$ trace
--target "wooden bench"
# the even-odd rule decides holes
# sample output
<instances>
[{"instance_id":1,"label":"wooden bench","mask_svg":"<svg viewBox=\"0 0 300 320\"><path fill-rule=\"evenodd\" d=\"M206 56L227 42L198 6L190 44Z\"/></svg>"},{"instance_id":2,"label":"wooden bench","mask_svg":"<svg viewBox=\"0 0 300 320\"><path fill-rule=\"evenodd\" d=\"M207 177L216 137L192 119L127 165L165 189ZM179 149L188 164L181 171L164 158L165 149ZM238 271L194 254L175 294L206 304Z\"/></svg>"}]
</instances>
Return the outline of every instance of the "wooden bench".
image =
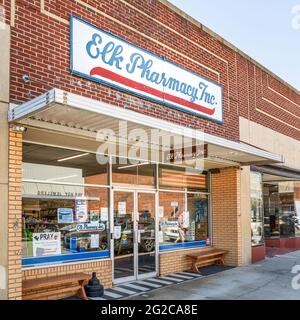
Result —
<instances>
[{"instance_id":1,"label":"wooden bench","mask_svg":"<svg viewBox=\"0 0 300 320\"><path fill-rule=\"evenodd\" d=\"M197 253L189 254L188 253L187 257L192 258L192 271L196 273L200 273L199 269L197 268L219 263L224 265L224 261L223 256L229 251L213 248L212 249Z\"/></svg>"},{"instance_id":2,"label":"wooden bench","mask_svg":"<svg viewBox=\"0 0 300 320\"><path fill-rule=\"evenodd\" d=\"M51 296L59 294L73 291L77 290L77 294L84 300L88 300L85 291L84 286L84 282L88 280L91 277L87 274L83 273L74 273L76 274L71 274L59 276L53 276L44 278L40 278L31 280L24 280L22 283L23 296L23 300L33 300ZM51 288L49 287L61 286L70 284L78 282L78 285L72 285L65 288ZM35 291L45 289L49 288L49 290L42 292L35 292L31 293L30 291Z\"/></svg>"}]
</instances>

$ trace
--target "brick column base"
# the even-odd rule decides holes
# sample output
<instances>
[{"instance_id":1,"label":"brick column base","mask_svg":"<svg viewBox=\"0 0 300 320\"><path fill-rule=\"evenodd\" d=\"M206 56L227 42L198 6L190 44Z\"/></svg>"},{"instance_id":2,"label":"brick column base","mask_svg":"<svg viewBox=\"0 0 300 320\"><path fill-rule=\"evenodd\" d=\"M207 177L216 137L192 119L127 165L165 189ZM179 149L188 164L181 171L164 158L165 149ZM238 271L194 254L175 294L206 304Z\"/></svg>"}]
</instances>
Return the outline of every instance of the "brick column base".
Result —
<instances>
[{"instance_id":1,"label":"brick column base","mask_svg":"<svg viewBox=\"0 0 300 320\"><path fill-rule=\"evenodd\" d=\"M21 264L22 252L22 240L21 236L22 222L22 133L12 131L12 124L9 129L9 152L8 167L9 171L8 210L9 210L8 215L8 300L20 300L22 297L22 268Z\"/></svg>"}]
</instances>

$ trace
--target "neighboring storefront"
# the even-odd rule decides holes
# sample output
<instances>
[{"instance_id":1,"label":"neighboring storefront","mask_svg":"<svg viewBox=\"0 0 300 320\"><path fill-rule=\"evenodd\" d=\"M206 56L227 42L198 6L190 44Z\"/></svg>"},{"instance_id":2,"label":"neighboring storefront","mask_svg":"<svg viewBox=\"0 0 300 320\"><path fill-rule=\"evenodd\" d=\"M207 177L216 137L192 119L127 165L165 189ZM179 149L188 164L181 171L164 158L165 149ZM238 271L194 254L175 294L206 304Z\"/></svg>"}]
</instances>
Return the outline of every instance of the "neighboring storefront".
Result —
<instances>
[{"instance_id":1,"label":"neighboring storefront","mask_svg":"<svg viewBox=\"0 0 300 320\"><path fill-rule=\"evenodd\" d=\"M7 43L6 59L7 69L1 79L1 120L0 188L4 196L0 201L3 222L0 232L3 237L0 260L4 279L0 298L17 299L22 298L22 280L78 272L96 273L106 288L117 283L188 270L192 266L187 254L214 247L228 250L224 263L232 266L245 265L264 258L266 244L275 237L297 239L300 194L297 180L300 132L299 116L291 119L291 112L299 113L300 97L297 91L233 46L164 0L156 1L73 1L72 5L60 3L59 11L50 1L6 3L6 28L0 31L0 39ZM293 172L293 178L280 181L267 175L267 166Z\"/></svg>"},{"instance_id":2,"label":"neighboring storefront","mask_svg":"<svg viewBox=\"0 0 300 320\"><path fill-rule=\"evenodd\" d=\"M290 170L279 170L275 168L270 168L262 167L259 174L263 177L262 181L264 222L264 234L266 246L269 247L286 248L295 249L300 248L300 223L299 216L300 212L299 195L300 177L297 173Z\"/></svg>"}]
</instances>

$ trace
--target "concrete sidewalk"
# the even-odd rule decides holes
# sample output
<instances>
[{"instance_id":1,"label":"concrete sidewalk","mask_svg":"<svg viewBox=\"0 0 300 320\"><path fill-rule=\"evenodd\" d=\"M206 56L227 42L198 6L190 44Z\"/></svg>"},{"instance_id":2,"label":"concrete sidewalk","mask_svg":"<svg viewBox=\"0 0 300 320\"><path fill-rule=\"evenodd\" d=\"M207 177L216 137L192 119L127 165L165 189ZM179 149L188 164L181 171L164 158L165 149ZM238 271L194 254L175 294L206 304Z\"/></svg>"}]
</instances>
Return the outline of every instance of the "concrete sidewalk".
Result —
<instances>
[{"instance_id":1,"label":"concrete sidewalk","mask_svg":"<svg viewBox=\"0 0 300 320\"><path fill-rule=\"evenodd\" d=\"M247 299L256 300L275 299L300 300L300 289L297 290L292 288L292 279L297 275L290 272L295 265L300 265L300 251L295 251L284 255L268 258L264 261L248 266L235 268L206 277L198 279L185 283L152 291L145 295L130 298L130 300L186 300L190 299L195 300L220 299L224 300L228 299L241 300ZM298 282L300 286L300 278Z\"/></svg>"}]
</instances>

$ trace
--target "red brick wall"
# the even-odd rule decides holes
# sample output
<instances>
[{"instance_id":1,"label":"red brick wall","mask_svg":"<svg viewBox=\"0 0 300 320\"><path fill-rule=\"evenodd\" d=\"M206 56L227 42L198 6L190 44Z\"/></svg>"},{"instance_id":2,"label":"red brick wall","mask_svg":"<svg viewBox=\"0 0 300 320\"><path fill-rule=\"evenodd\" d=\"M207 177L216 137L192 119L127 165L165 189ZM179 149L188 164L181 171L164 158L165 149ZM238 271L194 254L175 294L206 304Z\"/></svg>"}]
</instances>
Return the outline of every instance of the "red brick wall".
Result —
<instances>
[{"instance_id":1,"label":"red brick wall","mask_svg":"<svg viewBox=\"0 0 300 320\"><path fill-rule=\"evenodd\" d=\"M11 22L11 9L10 0L0 0L0 22L5 22L6 24L10 24Z\"/></svg>"},{"instance_id":2,"label":"red brick wall","mask_svg":"<svg viewBox=\"0 0 300 320\"><path fill-rule=\"evenodd\" d=\"M29 73L32 78L43 81L48 85L123 107L156 117L166 119L172 122L205 130L210 133L223 136L235 140L239 139L238 117L241 115L265 126L300 140L300 119L290 115L300 116L300 96L295 92L229 47L191 22L185 19L157 0L105 0L101 1L91 0L15 0L15 25L12 30L11 67L11 102L19 102L28 100L50 88L33 82L25 85L21 80L23 73ZM71 13L80 17L131 42L166 58L186 68L223 85L223 95L225 124L221 125L173 109L122 93L99 84L71 75L69 71L69 18Z\"/></svg>"}]
</instances>

